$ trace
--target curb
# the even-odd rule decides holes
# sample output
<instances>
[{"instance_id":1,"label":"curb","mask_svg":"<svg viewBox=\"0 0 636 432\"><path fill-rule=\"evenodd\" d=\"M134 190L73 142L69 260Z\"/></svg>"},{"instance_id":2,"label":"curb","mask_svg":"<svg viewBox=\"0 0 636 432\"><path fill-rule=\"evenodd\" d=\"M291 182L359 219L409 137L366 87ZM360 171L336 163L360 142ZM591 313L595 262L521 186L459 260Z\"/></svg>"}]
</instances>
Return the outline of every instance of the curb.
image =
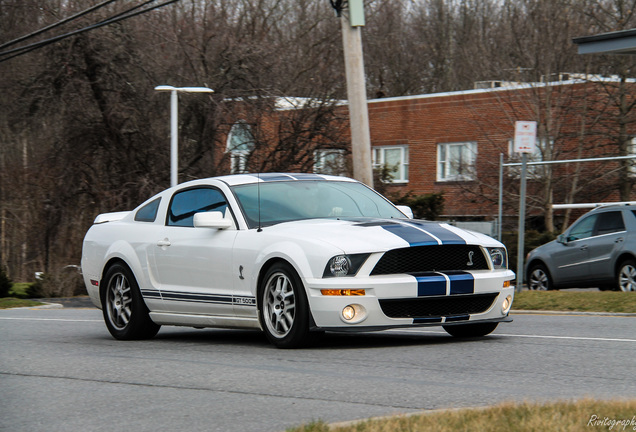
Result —
<instances>
[{"instance_id":1,"label":"curb","mask_svg":"<svg viewBox=\"0 0 636 432\"><path fill-rule=\"evenodd\" d=\"M61 304L57 303L45 303L45 304L38 306L29 306L21 307L9 308L7 309L14 310L22 310L43 309L62 309L65 307Z\"/></svg>"}]
</instances>

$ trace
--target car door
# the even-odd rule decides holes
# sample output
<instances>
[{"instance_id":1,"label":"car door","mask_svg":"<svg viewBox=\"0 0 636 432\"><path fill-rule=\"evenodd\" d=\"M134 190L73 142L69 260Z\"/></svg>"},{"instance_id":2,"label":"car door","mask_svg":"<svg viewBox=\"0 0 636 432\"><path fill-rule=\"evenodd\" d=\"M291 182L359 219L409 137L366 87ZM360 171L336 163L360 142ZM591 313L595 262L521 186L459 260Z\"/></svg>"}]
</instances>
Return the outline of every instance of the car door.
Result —
<instances>
[{"instance_id":1,"label":"car door","mask_svg":"<svg viewBox=\"0 0 636 432\"><path fill-rule=\"evenodd\" d=\"M614 276L614 271L612 263L612 257L617 255L620 250L624 247L626 235L625 225L621 210L599 213L596 224L594 235L587 241L590 267L590 279L611 280Z\"/></svg>"},{"instance_id":2,"label":"car door","mask_svg":"<svg viewBox=\"0 0 636 432\"><path fill-rule=\"evenodd\" d=\"M168 208L165 225L161 233L155 240L153 265L163 301L163 310L171 312L216 315L232 315L233 310L231 274L234 242L237 234L235 227L224 229L194 227L193 218L196 213L212 211L219 211L230 217L226 199L222 192L215 188L207 187L199 187L178 191L173 197Z\"/></svg>"},{"instance_id":3,"label":"car door","mask_svg":"<svg viewBox=\"0 0 636 432\"><path fill-rule=\"evenodd\" d=\"M551 255L551 262L552 274L556 284L564 283L569 284L584 281L588 278L590 273L589 256L589 241L594 232L598 214L591 214L576 222L565 234L564 239L565 241L557 243L555 249Z\"/></svg>"}]
</instances>

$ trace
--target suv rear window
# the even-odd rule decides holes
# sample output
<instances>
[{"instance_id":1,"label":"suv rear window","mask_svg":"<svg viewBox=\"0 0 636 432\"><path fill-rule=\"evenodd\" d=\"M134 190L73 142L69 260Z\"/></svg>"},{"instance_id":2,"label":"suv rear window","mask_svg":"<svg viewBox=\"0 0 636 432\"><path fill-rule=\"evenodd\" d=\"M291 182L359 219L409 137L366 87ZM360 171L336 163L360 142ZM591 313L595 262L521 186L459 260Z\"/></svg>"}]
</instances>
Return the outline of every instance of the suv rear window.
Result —
<instances>
[{"instance_id":1,"label":"suv rear window","mask_svg":"<svg viewBox=\"0 0 636 432\"><path fill-rule=\"evenodd\" d=\"M623 231L625 230L625 226L623 221L622 212L620 211L613 211L599 214L599 219L597 223L597 235L601 235L606 234Z\"/></svg>"}]
</instances>

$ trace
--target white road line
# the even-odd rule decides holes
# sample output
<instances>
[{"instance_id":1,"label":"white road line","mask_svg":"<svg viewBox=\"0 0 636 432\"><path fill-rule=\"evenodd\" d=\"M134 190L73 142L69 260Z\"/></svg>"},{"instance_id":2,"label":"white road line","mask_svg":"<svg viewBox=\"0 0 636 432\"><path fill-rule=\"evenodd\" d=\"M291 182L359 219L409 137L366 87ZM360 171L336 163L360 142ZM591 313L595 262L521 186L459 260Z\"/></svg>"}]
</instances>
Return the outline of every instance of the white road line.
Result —
<instances>
[{"instance_id":1,"label":"white road line","mask_svg":"<svg viewBox=\"0 0 636 432\"><path fill-rule=\"evenodd\" d=\"M102 322L102 320L75 319L68 319L46 318L31 318L11 317L0 317L0 320L11 320L34 321L50 321L73 322Z\"/></svg>"},{"instance_id":2,"label":"white road line","mask_svg":"<svg viewBox=\"0 0 636 432\"><path fill-rule=\"evenodd\" d=\"M636 339L605 338L585 337L556 336L544 335L520 335L508 334L494 333L493 335L509 337L532 338L555 339L585 340L598 341L626 342L636 342Z\"/></svg>"},{"instance_id":3,"label":"white road line","mask_svg":"<svg viewBox=\"0 0 636 432\"><path fill-rule=\"evenodd\" d=\"M555 339L570 340L604 341L613 342L628 342L635 343L636 339L609 338L591 337L564 336L542 335L504 334L506 333L493 333L492 336L499 336L517 338ZM104 322L101 320L75 319L40 318L31 318L9 317L0 317L0 320L11 320L34 321L48 321L71 322ZM447 333L443 331L437 331L413 329L401 329L397 330L386 330L387 333L391 332L422 333L447 335Z\"/></svg>"},{"instance_id":4,"label":"white road line","mask_svg":"<svg viewBox=\"0 0 636 432\"><path fill-rule=\"evenodd\" d=\"M619 342L636 342L636 339L609 338L593 337L562 336L542 335L532 335L514 334L496 333L492 333L492 336L514 337L523 338L552 339L577 340L602 341ZM447 333L443 331L436 331L412 329L400 329L399 331L403 332L416 333L421 333L438 334L447 335Z\"/></svg>"}]
</instances>

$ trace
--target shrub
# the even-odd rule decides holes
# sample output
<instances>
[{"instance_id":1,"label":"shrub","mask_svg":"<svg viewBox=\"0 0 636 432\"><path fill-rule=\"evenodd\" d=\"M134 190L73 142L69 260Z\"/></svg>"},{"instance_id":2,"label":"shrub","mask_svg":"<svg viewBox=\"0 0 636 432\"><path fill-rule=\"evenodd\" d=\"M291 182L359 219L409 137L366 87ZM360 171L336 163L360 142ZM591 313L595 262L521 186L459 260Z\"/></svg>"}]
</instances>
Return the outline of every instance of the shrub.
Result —
<instances>
[{"instance_id":1,"label":"shrub","mask_svg":"<svg viewBox=\"0 0 636 432\"><path fill-rule=\"evenodd\" d=\"M77 268L73 266L68 266L53 272L44 274L40 277L31 285L27 291L28 298L72 297L73 296L87 294L82 277Z\"/></svg>"},{"instance_id":2,"label":"shrub","mask_svg":"<svg viewBox=\"0 0 636 432\"><path fill-rule=\"evenodd\" d=\"M555 239L558 234L549 232L541 232L533 230L526 230L524 238L524 260L528 252L537 247ZM505 244L508 251L509 259L509 268L516 272L517 270L517 256L518 258L517 249L518 237L517 232L504 232L502 235L502 242Z\"/></svg>"},{"instance_id":3,"label":"shrub","mask_svg":"<svg viewBox=\"0 0 636 432\"><path fill-rule=\"evenodd\" d=\"M420 195L415 195L409 191L405 195L393 197L392 202L397 205L404 205L408 206L412 209L415 218L420 219L435 220L443 213L444 207L444 199L443 192Z\"/></svg>"},{"instance_id":4,"label":"shrub","mask_svg":"<svg viewBox=\"0 0 636 432\"><path fill-rule=\"evenodd\" d=\"M12 286L12 282L5 272L4 268L0 267L0 297L7 297L9 296L9 292Z\"/></svg>"}]
</instances>

